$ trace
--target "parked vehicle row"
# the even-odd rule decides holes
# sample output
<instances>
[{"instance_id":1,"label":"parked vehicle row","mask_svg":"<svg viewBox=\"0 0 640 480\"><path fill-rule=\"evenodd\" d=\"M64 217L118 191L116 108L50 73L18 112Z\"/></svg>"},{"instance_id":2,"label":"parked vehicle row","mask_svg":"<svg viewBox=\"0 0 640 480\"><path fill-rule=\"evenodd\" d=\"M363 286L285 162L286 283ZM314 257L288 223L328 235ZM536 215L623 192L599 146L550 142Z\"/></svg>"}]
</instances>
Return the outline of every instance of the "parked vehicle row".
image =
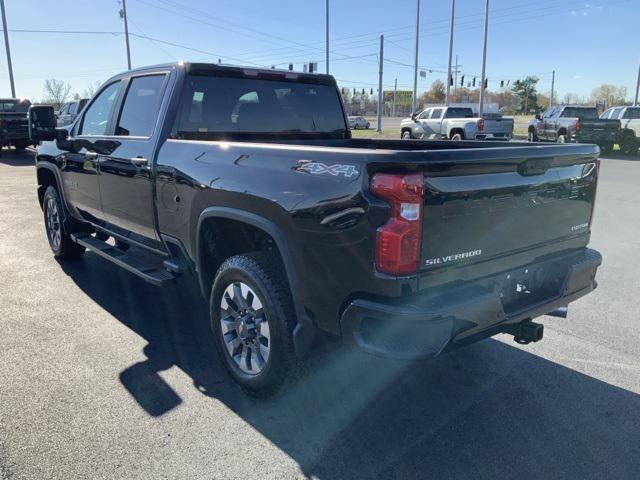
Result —
<instances>
[{"instance_id":1,"label":"parked vehicle row","mask_svg":"<svg viewBox=\"0 0 640 480\"><path fill-rule=\"evenodd\" d=\"M600 118L595 107L568 105L558 105L550 108L542 115L537 115L531 122L528 129L528 138L530 142L543 141L550 141L560 143L592 143L598 145L603 153L612 152L614 144L618 142L620 131L620 120Z\"/></svg>"},{"instance_id":2,"label":"parked vehicle row","mask_svg":"<svg viewBox=\"0 0 640 480\"><path fill-rule=\"evenodd\" d=\"M638 152L640 145L640 106L630 107L613 107L601 114L601 118L606 119L619 120L621 124L621 130L617 141L623 154L631 155Z\"/></svg>"},{"instance_id":3,"label":"parked vehicle row","mask_svg":"<svg viewBox=\"0 0 640 480\"><path fill-rule=\"evenodd\" d=\"M80 113L88 101L90 99L84 98L79 100L63 104L59 110L56 114L57 122L57 126L60 127L70 125Z\"/></svg>"},{"instance_id":4,"label":"parked vehicle row","mask_svg":"<svg viewBox=\"0 0 640 480\"><path fill-rule=\"evenodd\" d=\"M333 76L183 62L127 71L108 80L70 126L57 128L52 107L32 106L29 125L34 141L42 141L36 156L38 195L50 248L59 259L80 257L86 249L157 286L165 286L180 275L195 275L210 306L210 327L222 361L235 380L250 392L263 394L296 377L300 357L308 354L319 340L342 339L372 354L421 360L504 331L520 343L539 341L544 327L532 320L545 314L566 316L566 305L593 291L601 254L588 248L598 172L598 148L592 145L556 146L467 141L460 142L353 139ZM482 134L478 118L462 120L464 139Z\"/></svg>"},{"instance_id":5,"label":"parked vehicle row","mask_svg":"<svg viewBox=\"0 0 640 480\"><path fill-rule=\"evenodd\" d=\"M7 146L13 146L17 149L23 149L31 144L28 131L28 112L31 102L25 99L11 98L0 99L0 148Z\"/></svg>"},{"instance_id":6,"label":"parked vehicle row","mask_svg":"<svg viewBox=\"0 0 640 480\"><path fill-rule=\"evenodd\" d=\"M476 117L471 108L461 107L437 107L428 108L421 112L401 121L401 138L405 140L412 139L446 139L458 141L465 140L510 140L513 134L514 123L512 118L504 118L498 114L491 114L481 117Z\"/></svg>"}]
</instances>

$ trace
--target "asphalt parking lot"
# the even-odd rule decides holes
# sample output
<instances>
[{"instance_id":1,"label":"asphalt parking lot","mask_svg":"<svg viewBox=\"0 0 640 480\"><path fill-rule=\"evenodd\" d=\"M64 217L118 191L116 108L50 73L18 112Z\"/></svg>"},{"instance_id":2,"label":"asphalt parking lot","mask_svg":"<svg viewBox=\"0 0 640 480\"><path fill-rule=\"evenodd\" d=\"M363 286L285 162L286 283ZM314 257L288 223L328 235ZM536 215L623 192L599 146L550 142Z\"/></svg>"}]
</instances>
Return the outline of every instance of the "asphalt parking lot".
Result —
<instances>
[{"instance_id":1,"label":"asphalt parking lot","mask_svg":"<svg viewBox=\"0 0 640 480\"><path fill-rule=\"evenodd\" d=\"M545 340L522 348L505 335L485 341L426 363L412 364L381 360L342 350L315 359L303 381L279 397L264 402L248 398L230 381L211 348L203 306L194 284L187 279L161 291L89 253L76 263L58 263L50 253L37 200L32 155L4 151L0 159L0 321L0 479L227 478L286 478L581 479L636 479L640 471L640 296L637 263L640 246L640 157L603 159L592 245L604 255L597 291L570 307L569 319L545 318Z\"/></svg>"}]
</instances>

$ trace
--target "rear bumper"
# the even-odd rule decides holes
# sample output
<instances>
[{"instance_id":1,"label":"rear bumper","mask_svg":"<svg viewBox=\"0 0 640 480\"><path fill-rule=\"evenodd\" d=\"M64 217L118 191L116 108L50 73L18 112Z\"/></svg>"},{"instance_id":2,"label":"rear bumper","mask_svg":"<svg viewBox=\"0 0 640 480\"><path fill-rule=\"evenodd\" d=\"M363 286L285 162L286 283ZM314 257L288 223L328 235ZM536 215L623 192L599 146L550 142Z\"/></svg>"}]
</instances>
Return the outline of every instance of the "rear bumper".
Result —
<instances>
[{"instance_id":1,"label":"rear bumper","mask_svg":"<svg viewBox=\"0 0 640 480\"><path fill-rule=\"evenodd\" d=\"M603 258L596 250L583 249L576 252L561 255L470 282L448 286L435 292L421 293L400 301L369 299L362 298L353 300L344 311L341 320L343 335L368 353L397 358L412 359L433 357L444 351L488 337L507 329L509 325L544 315L568 304L587 294L596 288L595 274Z\"/></svg>"},{"instance_id":2,"label":"rear bumper","mask_svg":"<svg viewBox=\"0 0 640 480\"><path fill-rule=\"evenodd\" d=\"M571 133L571 140L577 143L590 143L597 144L616 143L618 140L618 136L617 132L605 132L607 131L600 132L582 131Z\"/></svg>"},{"instance_id":3,"label":"rear bumper","mask_svg":"<svg viewBox=\"0 0 640 480\"><path fill-rule=\"evenodd\" d=\"M482 140L503 141L507 141L511 139L512 135L511 133L478 133L474 136L476 140Z\"/></svg>"}]
</instances>

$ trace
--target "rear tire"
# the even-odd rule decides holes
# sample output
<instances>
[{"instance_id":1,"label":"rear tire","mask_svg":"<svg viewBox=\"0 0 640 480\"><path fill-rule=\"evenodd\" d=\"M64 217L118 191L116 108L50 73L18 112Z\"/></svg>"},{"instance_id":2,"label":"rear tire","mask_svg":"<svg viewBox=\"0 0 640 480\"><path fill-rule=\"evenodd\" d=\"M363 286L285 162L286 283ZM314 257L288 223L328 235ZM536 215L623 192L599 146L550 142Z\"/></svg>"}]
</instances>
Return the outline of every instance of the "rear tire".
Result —
<instances>
[{"instance_id":1,"label":"rear tire","mask_svg":"<svg viewBox=\"0 0 640 480\"><path fill-rule=\"evenodd\" d=\"M612 152L614 147L614 144L612 143L607 143L600 145L601 154L608 154Z\"/></svg>"},{"instance_id":2,"label":"rear tire","mask_svg":"<svg viewBox=\"0 0 640 480\"><path fill-rule=\"evenodd\" d=\"M532 143L538 141L538 138L534 130L533 129L528 131L528 141Z\"/></svg>"},{"instance_id":3,"label":"rear tire","mask_svg":"<svg viewBox=\"0 0 640 480\"><path fill-rule=\"evenodd\" d=\"M452 135L451 138L452 141L460 141L464 140L464 138L463 134L459 133L456 133Z\"/></svg>"},{"instance_id":4,"label":"rear tire","mask_svg":"<svg viewBox=\"0 0 640 480\"><path fill-rule=\"evenodd\" d=\"M620 149L623 154L627 155L631 155L635 154L638 150L638 143L634 135L627 134L623 138L620 144Z\"/></svg>"},{"instance_id":5,"label":"rear tire","mask_svg":"<svg viewBox=\"0 0 640 480\"><path fill-rule=\"evenodd\" d=\"M273 394L286 382L296 378L299 368L294 351L292 333L296 323L295 313L286 275L279 259L266 251L232 256L223 263L216 274L210 297L210 319L218 352L232 378L248 393L255 396L267 396Z\"/></svg>"},{"instance_id":6,"label":"rear tire","mask_svg":"<svg viewBox=\"0 0 640 480\"><path fill-rule=\"evenodd\" d=\"M562 134L563 135L558 135L556 142L560 144L562 144L566 143L566 135Z\"/></svg>"},{"instance_id":7,"label":"rear tire","mask_svg":"<svg viewBox=\"0 0 640 480\"><path fill-rule=\"evenodd\" d=\"M43 199L43 210L46 232L50 247L55 257L63 259L77 259L84 253L85 248L71 240L69 227L75 223L66 210L55 187L51 185L46 189Z\"/></svg>"}]
</instances>

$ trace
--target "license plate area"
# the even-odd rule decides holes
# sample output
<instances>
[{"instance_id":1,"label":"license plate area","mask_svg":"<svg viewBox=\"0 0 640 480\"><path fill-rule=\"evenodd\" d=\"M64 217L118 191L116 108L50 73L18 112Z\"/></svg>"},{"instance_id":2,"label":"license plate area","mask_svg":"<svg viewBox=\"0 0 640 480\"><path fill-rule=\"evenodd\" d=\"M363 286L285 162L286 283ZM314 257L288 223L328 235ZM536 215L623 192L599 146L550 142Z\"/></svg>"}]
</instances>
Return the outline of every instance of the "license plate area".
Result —
<instances>
[{"instance_id":1,"label":"license plate area","mask_svg":"<svg viewBox=\"0 0 640 480\"><path fill-rule=\"evenodd\" d=\"M498 277L496 286L506 315L526 308L532 305L552 299L560 295L568 272L568 266L550 262L535 266L526 266L506 272Z\"/></svg>"}]
</instances>

